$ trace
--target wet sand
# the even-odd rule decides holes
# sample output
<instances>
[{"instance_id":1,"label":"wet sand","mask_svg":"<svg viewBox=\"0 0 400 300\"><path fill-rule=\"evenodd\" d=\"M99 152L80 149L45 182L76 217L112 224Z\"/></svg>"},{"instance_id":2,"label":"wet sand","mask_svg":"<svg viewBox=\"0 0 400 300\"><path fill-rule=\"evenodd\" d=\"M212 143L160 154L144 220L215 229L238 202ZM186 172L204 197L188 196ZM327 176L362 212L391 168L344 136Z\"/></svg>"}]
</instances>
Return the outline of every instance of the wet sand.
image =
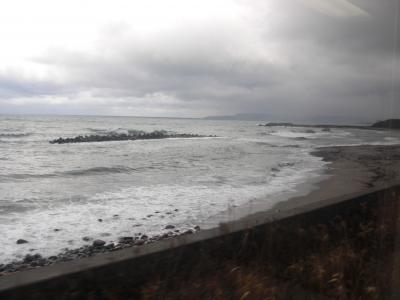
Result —
<instances>
[{"instance_id":1,"label":"wet sand","mask_svg":"<svg viewBox=\"0 0 400 300\"><path fill-rule=\"evenodd\" d=\"M273 210L279 210L286 211L300 208L306 205L318 204L319 207L328 199L364 192L369 190L383 188L395 185L400 183L400 145L364 145L362 146L348 146L322 147L316 150L313 154L323 158L323 160L330 163L326 172L327 178L316 184L316 188L305 196L295 197L275 205Z\"/></svg>"}]
</instances>

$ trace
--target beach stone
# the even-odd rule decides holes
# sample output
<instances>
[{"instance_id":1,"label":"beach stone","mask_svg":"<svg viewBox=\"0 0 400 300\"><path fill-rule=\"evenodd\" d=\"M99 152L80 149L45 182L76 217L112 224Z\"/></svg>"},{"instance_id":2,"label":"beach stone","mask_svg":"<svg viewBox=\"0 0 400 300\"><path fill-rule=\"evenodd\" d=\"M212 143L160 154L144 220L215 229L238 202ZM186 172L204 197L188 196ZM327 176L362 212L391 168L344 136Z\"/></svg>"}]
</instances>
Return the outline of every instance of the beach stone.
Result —
<instances>
[{"instance_id":1,"label":"beach stone","mask_svg":"<svg viewBox=\"0 0 400 300\"><path fill-rule=\"evenodd\" d=\"M106 243L105 241L98 239L93 241L93 246L96 247L100 247L105 245Z\"/></svg>"},{"instance_id":2,"label":"beach stone","mask_svg":"<svg viewBox=\"0 0 400 300\"><path fill-rule=\"evenodd\" d=\"M24 257L23 262L25 263L29 263L34 260L34 256L29 254L28 254Z\"/></svg>"},{"instance_id":3,"label":"beach stone","mask_svg":"<svg viewBox=\"0 0 400 300\"><path fill-rule=\"evenodd\" d=\"M114 248L115 246L115 244L113 243L111 243L105 246L108 250L109 250Z\"/></svg>"},{"instance_id":4,"label":"beach stone","mask_svg":"<svg viewBox=\"0 0 400 300\"><path fill-rule=\"evenodd\" d=\"M37 265L39 264L35 261L31 261L33 262L30 262L30 266L33 267L39 266Z\"/></svg>"},{"instance_id":5,"label":"beach stone","mask_svg":"<svg viewBox=\"0 0 400 300\"><path fill-rule=\"evenodd\" d=\"M29 265L27 264L21 264L18 268L19 270L23 270L29 268Z\"/></svg>"},{"instance_id":6,"label":"beach stone","mask_svg":"<svg viewBox=\"0 0 400 300\"><path fill-rule=\"evenodd\" d=\"M127 243L131 243L135 240L134 239L133 237L120 237L118 241L119 243L123 243L123 244Z\"/></svg>"},{"instance_id":7,"label":"beach stone","mask_svg":"<svg viewBox=\"0 0 400 300\"><path fill-rule=\"evenodd\" d=\"M28 241L24 239L18 239L16 242L16 244L23 244L28 243Z\"/></svg>"},{"instance_id":8,"label":"beach stone","mask_svg":"<svg viewBox=\"0 0 400 300\"><path fill-rule=\"evenodd\" d=\"M167 229L173 229L176 227L173 225L168 225L164 228Z\"/></svg>"},{"instance_id":9,"label":"beach stone","mask_svg":"<svg viewBox=\"0 0 400 300\"><path fill-rule=\"evenodd\" d=\"M137 240L136 242L135 240L135 245L138 246L143 245L145 242L145 240Z\"/></svg>"},{"instance_id":10,"label":"beach stone","mask_svg":"<svg viewBox=\"0 0 400 300\"><path fill-rule=\"evenodd\" d=\"M46 260L42 258L36 261L38 267L39 266L44 266L46 264Z\"/></svg>"},{"instance_id":11,"label":"beach stone","mask_svg":"<svg viewBox=\"0 0 400 300\"><path fill-rule=\"evenodd\" d=\"M146 235L142 235L141 238L143 240L147 240L148 238L148 236Z\"/></svg>"},{"instance_id":12,"label":"beach stone","mask_svg":"<svg viewBox=\"0 0 400 300\"><path fill-rule=\"evenodd\" d=\"M33 255L33 257L35 260L42 259L42 255L38 253L37 253Z\"/></svg>"},{"instance_id":13,"label":"beach stone","mask_svg":"<svg viewBox=\"0 0 400 300\"><path fill-rule=\"evenodd\" d=\"M98 218L98 222L103 222L103 219L100 218L99 220Z\"/></svg>"}]
</instances>

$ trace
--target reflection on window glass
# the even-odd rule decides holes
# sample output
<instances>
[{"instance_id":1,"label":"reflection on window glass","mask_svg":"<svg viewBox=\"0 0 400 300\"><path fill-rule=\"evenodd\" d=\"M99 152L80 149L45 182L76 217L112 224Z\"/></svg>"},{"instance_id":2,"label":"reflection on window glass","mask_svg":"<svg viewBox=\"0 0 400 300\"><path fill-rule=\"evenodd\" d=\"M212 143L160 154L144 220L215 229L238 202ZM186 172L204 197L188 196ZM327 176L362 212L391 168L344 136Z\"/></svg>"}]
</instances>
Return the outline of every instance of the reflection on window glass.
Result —
<instances>
[{"instance_id":1,"label":"reflection on window glass","mask_svg":"<svg viewBox=\"0 0 400 300\"><path fill-rule=\"evenodd\" d=\"M372 299L400 299L399 213L400 205L400 0L222 0L218 1L170 0L129 1L125 0L49 1L4 0L0 7L0 299Z\"/></svg>"}]
</instances>

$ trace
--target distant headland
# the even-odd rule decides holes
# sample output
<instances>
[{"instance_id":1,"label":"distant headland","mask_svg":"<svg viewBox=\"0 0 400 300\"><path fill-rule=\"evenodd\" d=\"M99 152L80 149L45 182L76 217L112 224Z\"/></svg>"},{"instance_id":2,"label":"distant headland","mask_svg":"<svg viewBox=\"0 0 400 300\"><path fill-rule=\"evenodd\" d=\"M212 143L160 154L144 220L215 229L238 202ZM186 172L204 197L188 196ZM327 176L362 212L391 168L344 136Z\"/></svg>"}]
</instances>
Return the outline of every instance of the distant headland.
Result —
<instances>
[{"instance_id":1,"label":"distant headland","mask_svg":"<svg viewBox=\"0 0 400 300\"><path fill-rule=\"evenodd\" d=\"M396 129L400 129L400 119L390 119L383 121L379 121L371 125L372 127L377 128L381 128Z\"/></svg>"},{"instance_id":2,"label":"distant headland","mask_svg":"<svg viewBox=\"0 0 400 300\"><path fill-rule=\"evenodd\" d=\"M342 128L365 129L369 130L390 129L400 129L400 119L390 119L383 121L379 121L370 125L361 126L351 125L342 125L320 124L298 124L286 122L271 122L263 124L259 124L259 126L274 127L278 126L291 127L314 127L327 129L332 128Z\"/></svg>"}]
</instances>

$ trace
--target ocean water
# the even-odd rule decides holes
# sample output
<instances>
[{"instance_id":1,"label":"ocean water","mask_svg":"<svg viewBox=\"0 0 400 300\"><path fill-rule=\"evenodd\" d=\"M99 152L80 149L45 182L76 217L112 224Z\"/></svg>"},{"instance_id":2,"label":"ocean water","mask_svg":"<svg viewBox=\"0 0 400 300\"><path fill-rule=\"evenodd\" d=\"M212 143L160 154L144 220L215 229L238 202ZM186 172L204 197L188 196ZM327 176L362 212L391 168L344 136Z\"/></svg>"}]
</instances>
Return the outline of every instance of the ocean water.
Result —
<instances>
[{"instance_id":1,"label":"ocean water","mask_svg":"<svg viewBox=\"0 0 400 300\"><path fill-rule=\"evenodd\" d=\"M232 209L238 210L254 201L261 203L266 210L307 184L321 177L327 164L309 153L317 147L335 145L400 144L400 135L394 132L341 129L332 129L329 133L316 128L259 127L255 122L120 117L0 116L0 246L0 264L24 257L26 253L40 253L45 256L57 254L67 248L77 248L88 243L81 239L86 236L103 239L108 242L117 241L119 236L132 236L139 233L153 235L167 232L165 225L173 225L181 231L199 225L203 228L217 226L220 222L237 218ZM50 139L88 134L107 134L113 132L128 132L132 130L152 131L157 130L219 136L214 138L171 139L70 144L49 144ZM16 240L22 238L28 240L27 244L17 245ZM310 183L308 189L314 188Z\"/></svg>"}]
</instances>

